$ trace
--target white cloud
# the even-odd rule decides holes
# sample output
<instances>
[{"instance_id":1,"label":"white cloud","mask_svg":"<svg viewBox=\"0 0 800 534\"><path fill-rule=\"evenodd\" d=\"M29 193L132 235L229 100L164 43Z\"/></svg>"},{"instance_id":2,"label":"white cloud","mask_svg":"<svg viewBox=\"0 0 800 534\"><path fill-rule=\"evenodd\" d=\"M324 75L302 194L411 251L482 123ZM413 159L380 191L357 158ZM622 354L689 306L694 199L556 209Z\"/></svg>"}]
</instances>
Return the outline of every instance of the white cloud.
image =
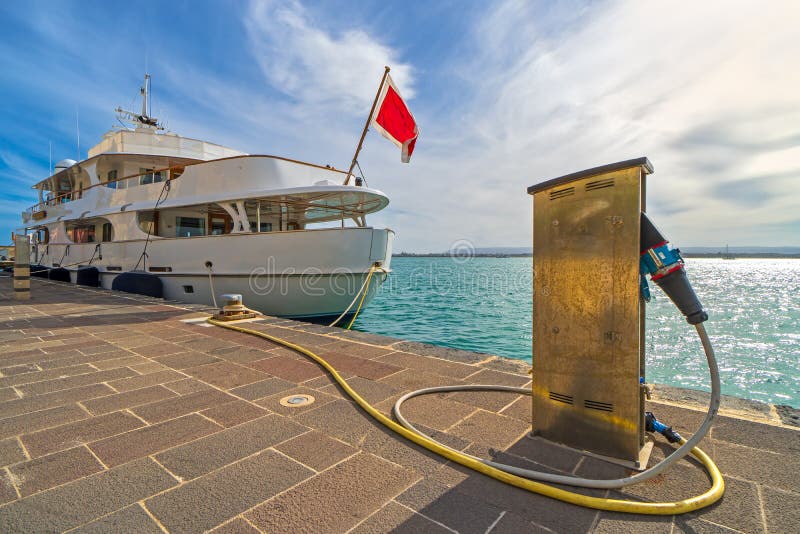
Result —
<instances>
[{"instance_id":1,"label":"white cloud","mask_svg":"<svg viewBox=\"0 0 800 534\"><path fill-rule=\"evenodd\" d=\"M362 29L348 29L340 33L328 31L315 24L312 17L300 3L294 0L283 2L262 0L251 3L246 22L247 33L262 71L272 86L282 92L298 104L297 112L309 107L326 107L364 115L365 104L371 102L385 65L391 66L393 79L402 85L405 99L413 97L413 80L410 66L400 61L396 52Z\"/></svg>"}]
</instances>

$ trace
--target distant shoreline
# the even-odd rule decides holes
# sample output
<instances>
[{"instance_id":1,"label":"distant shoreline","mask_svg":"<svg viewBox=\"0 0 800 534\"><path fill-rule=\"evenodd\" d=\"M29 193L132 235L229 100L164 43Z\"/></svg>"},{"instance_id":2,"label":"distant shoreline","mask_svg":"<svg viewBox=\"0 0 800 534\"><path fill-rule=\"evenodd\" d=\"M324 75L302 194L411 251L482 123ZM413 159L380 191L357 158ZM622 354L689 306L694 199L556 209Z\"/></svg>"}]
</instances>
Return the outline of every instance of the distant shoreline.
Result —
<instances>
[{"instance_id":1,"label":"distant shoreline","mask_svg":"<svg viewBox=\"0 0 800 534\"><path fill-rule=\"evenodd\" d=\"M725 258L725 253L682 253L683 257L688 258L719 259L727 259L731 260L742 259L800 259L800 254L757 253L738 253L729 258ZM462 259L466 257L491 258L509 258L532 257L533 253L503 254L481 253L476 253L468 255L457 255L445 253L409 253L404 252L392 255L393 258L443 258L450 257Z\"/></svg>"}]
</instances>

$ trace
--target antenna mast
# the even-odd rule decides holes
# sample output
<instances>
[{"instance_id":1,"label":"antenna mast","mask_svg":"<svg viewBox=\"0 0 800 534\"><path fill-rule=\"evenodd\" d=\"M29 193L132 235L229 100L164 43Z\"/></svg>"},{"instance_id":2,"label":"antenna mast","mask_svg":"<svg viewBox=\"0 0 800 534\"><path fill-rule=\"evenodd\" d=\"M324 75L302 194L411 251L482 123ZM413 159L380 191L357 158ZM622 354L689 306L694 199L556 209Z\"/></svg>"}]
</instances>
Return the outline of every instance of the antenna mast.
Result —
<instances>
[{"instance_id":1,"label":"antenna mast","mask_svg":"<svg viewBox=\"0 0 800 534\"><path fill-rule=\"evenodd\" d=\"M143 86L141 87L140 92L142 96L142 110L141 115L144 117L148 117L147 103L148 93L148 83L150 78L149 74L145 73Z\"/></svg>"},{"instance_id":2,"label":"antenna mast","mask_svg":"<svg viewBox=\"0 0 800 534\"><path fill-rule=\"evenodd\" d=\"M78 154L77 160L81 162L80 147L80 141L79 120L79 111L77 105L76 107L76 125L77 145L77 149Z\"/></svg>"}]
</instances>

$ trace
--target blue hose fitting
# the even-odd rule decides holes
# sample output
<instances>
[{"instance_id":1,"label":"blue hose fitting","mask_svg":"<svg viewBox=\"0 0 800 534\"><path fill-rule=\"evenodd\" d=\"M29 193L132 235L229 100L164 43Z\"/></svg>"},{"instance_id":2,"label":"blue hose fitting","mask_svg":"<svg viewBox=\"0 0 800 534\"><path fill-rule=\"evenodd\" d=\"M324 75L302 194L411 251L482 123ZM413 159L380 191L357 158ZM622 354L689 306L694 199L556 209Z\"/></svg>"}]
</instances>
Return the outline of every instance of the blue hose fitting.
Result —
<instances>
[{"instance_id":1,"label":"blue hose fitting","mask_svg":"<svg viewBox=\"0 0 800 534\"><path fill-rule=\"evenodd\" d=\"M645 412L645 424L647 432L656 432L661 434L671 443L681 442L682 438L678 432L674 431L671 427L659 422L652 412Z\"/></svg>"}]
</instances>

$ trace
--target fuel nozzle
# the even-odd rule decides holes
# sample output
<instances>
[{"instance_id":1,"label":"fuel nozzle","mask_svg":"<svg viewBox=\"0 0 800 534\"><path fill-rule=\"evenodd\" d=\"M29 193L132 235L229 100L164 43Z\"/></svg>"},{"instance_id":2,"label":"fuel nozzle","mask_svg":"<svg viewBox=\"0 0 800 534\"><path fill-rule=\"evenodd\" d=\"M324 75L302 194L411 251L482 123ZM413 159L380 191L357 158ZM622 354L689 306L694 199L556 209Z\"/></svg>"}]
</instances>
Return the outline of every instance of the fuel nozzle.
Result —
<instances>
[{"instance_id":1,"label":"fuel nozzle","mask_svg":"<svg viewBox=\"0 0 800 534\"><path fill-rule=\"evenodd\" d=\"M654 414L648 411L649 412L645 412L645 427L648 432L657 432L661 434L671 443L681 442L682 438L679 433L673 430L671 426L668 426L658 421Z\"/></svg>"},{"instance_id":2,"label":"fuel nozzle","mask_svg":"<svg viewBox=\"0 0 800 534\"><path fill-rule=\"evenodd\" d=\"M650 274L652 280L662 289L685 316L689 324L698 324L707 320L708 316L688 280L684 267L684 263L679 250L672 247L669 242L650 220L643 211L641 217L640 264L642 273Z\"/></svg>"}]
</instances>

